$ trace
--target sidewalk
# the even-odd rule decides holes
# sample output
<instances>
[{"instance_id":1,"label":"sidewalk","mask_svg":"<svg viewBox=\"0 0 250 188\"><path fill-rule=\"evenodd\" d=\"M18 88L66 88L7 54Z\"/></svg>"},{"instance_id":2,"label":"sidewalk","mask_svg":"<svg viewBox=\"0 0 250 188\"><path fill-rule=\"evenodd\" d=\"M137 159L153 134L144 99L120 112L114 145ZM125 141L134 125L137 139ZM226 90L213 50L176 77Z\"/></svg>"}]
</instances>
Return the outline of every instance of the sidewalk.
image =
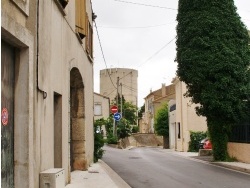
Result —
<instances>
[{"instance_id":1,"label":"sidewalk","mask_svg":"<svg viewBox=\"0 0 250 188\"><path fill-rule=\"evenodd\" d=\"M250 164L245 163L241 162L213 162L212 160L212 156L198 156L198 152L180 152L169 149L168 149L164 151L166 152L170 152L176 155L177 155L190 158L191 159L199 161L204 163L208 163L212 165L215 165L227 168L238 171L250 174Z\"/></svg>"},{"instance_id":2,"label":"sidewalk","mask_svg":"<svg viewBox=\"0 0 250 188\"><path fill-rule=\"evenodd\" d=\"M101 160L100 160L96 163L92 164L88 171L75 171L71 173L71 183L66 186L65 188L86 188L84 187L91 188L131 188L120 176L109 167L106 163ZM198 152L180 152L169 149L161 149L161 151L175 155L181 156L187 158L191 160L196 160L196 161L219 166L230 169L239 171L250 174L250 164L243 163L239 162L212 162L212 158L211 157L203 156L198 156ZM132 148L128 148L126 149L130 149Z\"/></svg>"},{"instance_id":3,"label":"sidewalk","mask_svg":"<svg viewBox=\"0 0 250 188\"><path fill-rule=\"evenodd\" d=\"M130 188L130 186L119 176L104 162L100 159L98 162L91 165L87 171L77 171L71 172L71 183L65 186L67 187L64 188Z\"/></svg>"}]
</instances>

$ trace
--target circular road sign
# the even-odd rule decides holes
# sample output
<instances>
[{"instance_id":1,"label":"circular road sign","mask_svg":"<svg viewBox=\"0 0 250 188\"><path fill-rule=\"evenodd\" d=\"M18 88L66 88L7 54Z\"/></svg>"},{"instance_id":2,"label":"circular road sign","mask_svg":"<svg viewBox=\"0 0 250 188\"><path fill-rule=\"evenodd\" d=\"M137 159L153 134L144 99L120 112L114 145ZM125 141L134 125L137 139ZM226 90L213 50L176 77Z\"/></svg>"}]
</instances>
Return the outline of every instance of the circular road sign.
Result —
<instances>
[{"instance_id":1,"label":"circular road sign","mask_svg":"<svg viewBox=\"0 0 250 188\"><path fill-rule=\"evenodd\" d=\"M6 126L8 123L8 110L5 108L3 108L1 114L1 120L3 125Z\"/></svg>"},{"instance_id":2,"label":"circular road sign","mask_svg":"<svg viewBox=\"0 0 250 188\"><path fill-rule=\"evenodd\" d=\"M114 105L114 106L111 107L111 111L113 114L117 112L118 112L118 107Z\"/></svg>"},{"instance_id":3,"label":"circular road sign","mask_svg":"<svg viewBox=\"0 0 250 188\"><path fill-rule=\"evenodd\" d=\"M121 119L121 114L117 112L117 113L114 114L114 118L117 122L118 121Z\"/></svg>"}]
</instances>

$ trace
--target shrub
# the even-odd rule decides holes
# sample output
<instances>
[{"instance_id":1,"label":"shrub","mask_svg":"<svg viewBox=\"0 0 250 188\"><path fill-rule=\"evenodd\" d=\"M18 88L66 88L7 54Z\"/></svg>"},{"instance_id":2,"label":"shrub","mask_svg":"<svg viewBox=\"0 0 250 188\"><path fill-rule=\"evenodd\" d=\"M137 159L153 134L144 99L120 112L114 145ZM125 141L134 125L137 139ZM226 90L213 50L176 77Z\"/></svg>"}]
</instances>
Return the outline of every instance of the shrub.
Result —
<instances>
[{"instance_id":1,"label":"shrub","mask_svg":"<svg viewBox=\"0 0 250 188\"><path fill-rule=\"evenodd\" d=\"M207 132L204 132L200 131L196 132L190 131L190 138L189 147L188 151L191 152L198 152L199 150L199 142L203 139L207 137Z\"/></svg>"},{"instance_id":2,"label":"shrub","mask_svg":"<svg viewBox=\"0 0 250 188\"><path fill-rule=\"evenodd\" d=\"M105 122L105 120L103 119L99 119L94 122L94 162L97 162L99 158L100 159L101 159L104 153L104 150L102 148L104 145L104 141L101 129L101 127Z\"/></svg>"},{"instance_id":3,"label":"shrub","mask_svg":"<svg viewBox=\"0 0 250 188\"><path fill-rule=\"evenodd\" d=\"M132 133L138 133L139 131L139 126L133 126L132 129Z\"/></svg>"},{"instance_id":4,"label":"shrub","mask_svg":"<svg viewBox=\"0 0 250 188\"><path fill-rule=\"evenodd\" d=\"M100 133L96 133L95 131L94 138L94 162L97 162L99 158L100 159L101 159L104 153L104 150L101 148L104 146L104 142L103 135Z\"/></svg>"},{"instance_id":5,"label":"shrub","mask_svg":"<svg viewBox=\"0 0 250 188\"><path fill-rule=\"evenodd\" d=\"M109 144L117 144L118 140L116 136L114 136L111 134L110 133L107 137L106 143L107 142Z\"/></svg>"}]
</instances>

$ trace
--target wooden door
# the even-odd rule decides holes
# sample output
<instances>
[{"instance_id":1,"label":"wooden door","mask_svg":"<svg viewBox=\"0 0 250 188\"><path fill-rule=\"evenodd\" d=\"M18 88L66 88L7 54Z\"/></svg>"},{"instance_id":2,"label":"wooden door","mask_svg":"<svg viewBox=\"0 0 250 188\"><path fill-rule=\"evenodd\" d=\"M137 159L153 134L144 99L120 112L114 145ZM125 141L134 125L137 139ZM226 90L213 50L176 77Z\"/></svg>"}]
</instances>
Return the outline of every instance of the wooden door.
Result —
<instances>
[{"instance_id":1,"label":"wooden door","mask_svg":"<svg viewBox=\"0 0 250 188\"><path fill-rule=\"evenodd\" d=\"M1 40L1 183L2 187L7 188L14 188L14 71L15 55L15 51L13 47Z\"/></svg>"}]
</instances>

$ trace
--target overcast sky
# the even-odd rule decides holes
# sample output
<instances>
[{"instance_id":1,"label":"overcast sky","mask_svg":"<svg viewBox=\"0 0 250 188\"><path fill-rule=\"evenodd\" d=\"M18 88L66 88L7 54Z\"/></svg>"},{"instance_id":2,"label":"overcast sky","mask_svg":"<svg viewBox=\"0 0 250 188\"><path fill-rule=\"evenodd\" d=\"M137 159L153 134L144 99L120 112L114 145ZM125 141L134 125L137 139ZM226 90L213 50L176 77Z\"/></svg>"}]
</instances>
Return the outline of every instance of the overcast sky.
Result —
<instances>
[{"instance_id":1,"label":"overcast sky","mask_svg":"<svg viewBox=\"0 0 250 188\"><path fill-rule=\"evenodd\" d=\"M177 64L174 60L176 56L176 47L175 43L176 31L175 29L177 24L176 19L178 4L178 0L92 0L93 11L97 16L96 20L97 28L105 60L104 61L95 27L94 31L94 91L99 93L100 83L100 70L108 68L130 68L138 70L138 106L141 107L144 103L144 99L149 93L151 88L153 91L161 88L162 83L169 85L176 74ZM235 4L238 9L239 16L250 31L250 0L235 0Z\"/></svg>"}]
</instances>

